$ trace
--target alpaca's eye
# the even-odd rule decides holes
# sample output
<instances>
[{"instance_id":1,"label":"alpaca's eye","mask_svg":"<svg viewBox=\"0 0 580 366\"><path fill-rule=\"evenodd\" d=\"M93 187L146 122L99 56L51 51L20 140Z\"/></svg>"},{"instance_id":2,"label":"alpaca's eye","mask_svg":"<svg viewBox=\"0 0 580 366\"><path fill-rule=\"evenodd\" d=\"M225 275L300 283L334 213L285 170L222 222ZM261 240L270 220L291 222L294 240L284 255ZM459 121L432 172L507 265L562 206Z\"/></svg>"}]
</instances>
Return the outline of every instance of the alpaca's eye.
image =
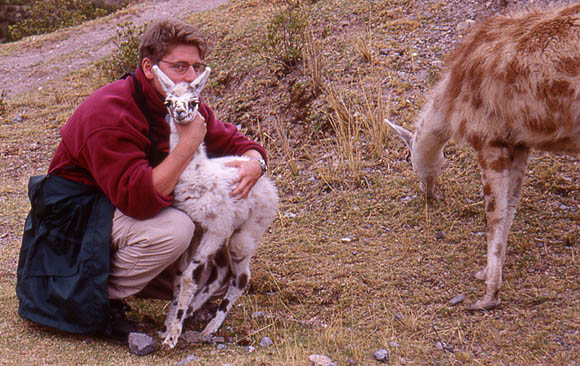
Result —
<instances>
[{"instance_id":1,"label":"alpaca's eye","mask_svg":"<svg viewBox=\"0 0 580 366\"><path fill-rule=\"evenodd\" d=\"M171 102L167 100L164 102L164 104L166 107L170 107L171 106Z\"/></svg>"},{"instance_id":2,"label":"alpaca's eye","mask_svg":"<svg viewBox=\"0 0 580 366\"><path fill-rule=\"evenodd\" d=\"M197 108L198 102L196 101L190 101L190 103L189 104L191 109L194 109L196 106Z\"/></svg>"}]
</instances>

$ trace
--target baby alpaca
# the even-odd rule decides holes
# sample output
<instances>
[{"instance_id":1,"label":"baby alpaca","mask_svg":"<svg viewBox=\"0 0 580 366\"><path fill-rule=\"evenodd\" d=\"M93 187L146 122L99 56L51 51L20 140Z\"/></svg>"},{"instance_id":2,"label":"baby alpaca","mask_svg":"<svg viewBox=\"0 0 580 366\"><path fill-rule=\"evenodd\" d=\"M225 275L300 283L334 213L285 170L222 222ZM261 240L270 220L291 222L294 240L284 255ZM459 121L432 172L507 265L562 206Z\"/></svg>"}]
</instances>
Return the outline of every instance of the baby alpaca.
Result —
<instances>
[{"instance_id":1,"label":"baby alpaca","mask_svg":"<svg viewBox=\"0 0 580 366\"><path fill-rule=\"evenodd\" d=\"M447 71L432 93L421 113L414 133L386 121L405 142L411 152L412 165L419 178L421 188L428 198L433 196L435 183L445 163L443 149L447 141L452 138L458 143L467 142L475 149L481 169L487 221L487 266L475 274L477 278L486 282L486 292L484 297L471 306L472 309L493 309L500 304L499 292L502 282L502 274L508 235L517 207L531 149L568 153L580 153L580 3L543 12L533 11L511 16L494 16L474 27L450 57Z\"/></svg>"},{"instance_id":2,"label":"baby alpaca","mask_svg":"<svg viewBox=\"0 0 580 366\"><path fill-rule=\"evenodd\" d=\"M174 286L174 295L165 324L163 345L168 348L173 348L181 335L184 319L203 306L221 286L223 282L229 279L229 285L215 317L210 321L202 332L202 336L209 336L219 328L234 303L244 292L250 280L250 260L256 249L258 242L276 216L278 205L278 194L273 182L264 176L259 179L246 199L238 199L230 196L238 175L238 169L224 164L236 160L249 160L244 157L232 156L208 159L203 142L182 174L174 190L175 198L175 207L187 213L203 231L202 237L189 262ZM176 123L189 123L197 113L200 93L209 77L209 67L193 83L174 83L155 64L153 68L166 93L166 102L169 112L169 122L171 127L170 150L174 150L179 137L175 127ZM213 273L200 289L201 276L209 266L214 266Z\"/></svg>"}]
</instances>

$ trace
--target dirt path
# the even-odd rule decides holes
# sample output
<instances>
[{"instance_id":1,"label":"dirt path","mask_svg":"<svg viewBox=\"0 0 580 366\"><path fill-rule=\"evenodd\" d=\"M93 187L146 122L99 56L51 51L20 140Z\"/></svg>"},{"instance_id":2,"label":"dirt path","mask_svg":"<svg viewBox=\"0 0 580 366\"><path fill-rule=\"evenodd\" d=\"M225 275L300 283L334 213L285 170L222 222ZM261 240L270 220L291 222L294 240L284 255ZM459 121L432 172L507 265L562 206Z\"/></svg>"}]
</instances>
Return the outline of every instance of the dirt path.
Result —
<instances>
[{"instance_id":1,"label":"dirt path","mask_svg":"<svg viewBox=\"0 0 580 366\"><path fill-rule=\"evenodd\" d=\"M125 10L113 15L75 27L58 31L55 35L34 37L21 42L21 50L14 49L14 45L8 44L0 45L0 89L11 95L21 93L50 81L54 81L63 77L71 71L77 70L112 52L114 48L113 38L116 34L117 24L131 22L137 25L141 25L154 19L173 16L181 18L194 13L211 9L228 2L228 0L147 0L134 5Z\"/></svg>"}]
</instances>

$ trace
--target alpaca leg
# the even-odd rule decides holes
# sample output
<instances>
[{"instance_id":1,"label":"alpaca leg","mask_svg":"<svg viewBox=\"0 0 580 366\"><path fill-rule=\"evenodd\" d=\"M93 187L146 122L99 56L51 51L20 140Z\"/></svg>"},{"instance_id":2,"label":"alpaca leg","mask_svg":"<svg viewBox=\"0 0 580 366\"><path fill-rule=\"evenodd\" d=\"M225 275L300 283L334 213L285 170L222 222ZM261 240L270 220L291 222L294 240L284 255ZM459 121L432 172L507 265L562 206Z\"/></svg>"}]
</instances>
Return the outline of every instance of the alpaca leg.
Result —
<instances>
[{"instance_id":1,"label":"alpaca leg","mask_svg":"<svg viewBox=\"0 0 580 366\"><path fill-rule=\"evenodd\" d=\"M177 300L176 296L179 292L181 284L181 278L188 265L189 262L193 254L193 250L194 246L192 244L189 249L179 258L177 266L176 275L173 284L173 292L174 296L169 306L168 314L165 321L163 329L159 334L160 338L164 338L167 336L168 330L171 320L176 318L177 310Z\"/></svg>"},{"instance_id":2,"label":"alpaca leg","mask_svg":"<svg viewBox=\"0 0 580 366\"><path fill-rule=\"evenodd\" d=\"M177 298L176 310L172 317L167 319L166 324L168 324L166 337L163 342L163 346L171 349L176 345L183 328L183 323L189 307L193 300L194 295L198 290L198 285L201 276L206 269L210 257L216 253L224 242L225 238L209 231L204 234L198 247L189 264L180 279L180 286Z\"/></svg>"},{"instance_id":3,"label":"alpaca leg","mask_svg":"<svg viewBox=\"0 0 580 366\"><path fill-rule=\"evenodd\" d=\"M212 264L213 269L207 281L204 286L194 297L187 312L187 317L190 317L195 312L202 308L204 304L208 302L215 295L217 291L223 288L225 283L231 276L227 251L223 250L217 254Z\"/></svg>"},{"instance_id":4,"label":"alpaca leg","mask_svg":"<svg viewBox=\"0 0 580 366\"><path fill-rule=\"evenodd\" d=\"M215 317L208 323L202 333L203 336L208 336L216 332L222 324L231 308L242 294L245 292L251 277L250 270L250 256L241 261L232 263L232 274L229 287L226 294L221 302Z\"/></svg>"},{"instance_id":5,"label":"alpaca leg","mask_svg":"<svg viewBox=\"0 0 580 366\"><path fill-rule=\"evenodd\" d=\"M472 309L490 310L498 306L502 302L499 298L499 290L502 284L502 272L506 249L508 236L518 203L529 150L524 148L504 147L489 147L479 152L479 159L482 170L483 190L485 198L488 230L487 247L487 264L485 268L477 273L476 277L480 279L485 275L486 285L486 291L485 296L470 307Z\"/></svg>"},{"instance_id":6,"label":"alpaca leg","mask_svg":"<svg viewBox=\"0 0 580 366\"><path fill-rule=\"evenodd\" d=\"M250 268L250 260L255 251L256 247L266 228L257 222L261 222L262 218L251 217L241 229L235 231L230 240L229 246L231 263L230 263L232 275L227 292L219 307L215 317L211 320L201 334L207 336L217 331L225 319L226 316L234 304L245 291L249 283L251 277Z\"/></svg>"}]
</instances>

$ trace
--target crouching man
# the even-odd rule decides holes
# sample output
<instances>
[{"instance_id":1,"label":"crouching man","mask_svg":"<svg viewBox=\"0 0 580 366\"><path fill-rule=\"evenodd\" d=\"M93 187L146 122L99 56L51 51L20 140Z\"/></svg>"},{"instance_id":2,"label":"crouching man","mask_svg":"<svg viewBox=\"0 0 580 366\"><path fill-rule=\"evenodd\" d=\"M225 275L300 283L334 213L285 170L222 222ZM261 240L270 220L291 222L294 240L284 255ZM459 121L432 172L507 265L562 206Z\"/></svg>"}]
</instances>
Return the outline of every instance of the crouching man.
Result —
<instances>
[{"instance_id":1,"label":"crouching man","mask_svg":"<svg viewBox=\"0 0 580 366\"><path fill-rule=\"evenodd\" d=\"M218 121L209 107L202 103L199 108L200 115L191 123L178 126L179 142L174 151L168 153L169 128L165 120L164 92L152 69L155 64L176 83L193 81L204 68L203 60L207 52L207 43L195 27L177 20L163 20L150 25L143 35L139 50L139 65L132 75L100 88L85 100L61 129L62 139L52 159L47 175L31 178L29 185L31 209L26 221L18 266L17 289L20 316L35 322L69 332L102 334L119 343L126 343L134 324L126 319L124 298L134 295L171 299L175 265L191 244L195 226L187 215L172 207L174 186L199 145L204 141L209 155L245 155L251 160L238 162L239 180L231 195L245 198L265 169L266 152L261 146L240 134L234 125Z\"/></svg>"}]
</instances>

